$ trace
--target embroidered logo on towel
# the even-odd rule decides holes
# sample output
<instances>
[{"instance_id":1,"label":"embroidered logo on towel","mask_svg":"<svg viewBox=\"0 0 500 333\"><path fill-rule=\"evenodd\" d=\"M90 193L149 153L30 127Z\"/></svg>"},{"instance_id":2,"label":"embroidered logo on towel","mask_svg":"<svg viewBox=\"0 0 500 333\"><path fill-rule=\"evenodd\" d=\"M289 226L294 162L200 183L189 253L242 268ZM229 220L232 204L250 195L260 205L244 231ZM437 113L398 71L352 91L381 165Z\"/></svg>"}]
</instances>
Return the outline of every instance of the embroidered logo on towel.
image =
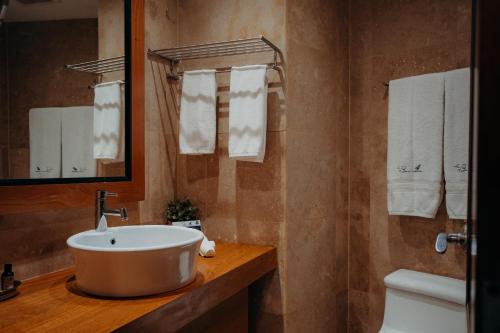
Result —
<instances>
[{"instance_id":1,"label":"embroidered logo on towel","mask_svg":"<svg viewBox=\"0 0 500 333\"><path fill-rule=\"evenodd\" d=\"M35 172L40 173L48 173L53 171L53 168L47 168L44 170L43 170L38 166L35 167Z\"/></svg>"},{"instance_id":2,"label":"embroidered logo on towel","mask_svg":"<svg viewBox=\"0 0 500 333\"><path fill-rule=\"evenodd\" d=\"M74 166L72 167L72 171L70 172L75 173L82 173L87 172L87 168L78 168Z\"/></svg>"},{"instance_id":3,"label":"embroidered logo on towel","mask_svg":"<svg viewBox=\"0 0 500 333\"><path fill-rule=\"evenodd\" d=\"M418 173L422 172L422 168L421 170L422 165L420 164L419 163L416 167L412 168L412 169L407 166L403 165L397 167L398 172L401 173Z\"/></svg>"},{"instance_id":4,"label":"embroidered logo on towel","mask_svg":"<svg viewBox=\"0 0 500 333\"><path fill-rule=\"evenodd\" d=\"M467 164L465 163L461 163L463 164L458 164L454 165L454 169L455 167L459 173L463 173L468 171L467 166Z\"/></svg>"}]
</instances>

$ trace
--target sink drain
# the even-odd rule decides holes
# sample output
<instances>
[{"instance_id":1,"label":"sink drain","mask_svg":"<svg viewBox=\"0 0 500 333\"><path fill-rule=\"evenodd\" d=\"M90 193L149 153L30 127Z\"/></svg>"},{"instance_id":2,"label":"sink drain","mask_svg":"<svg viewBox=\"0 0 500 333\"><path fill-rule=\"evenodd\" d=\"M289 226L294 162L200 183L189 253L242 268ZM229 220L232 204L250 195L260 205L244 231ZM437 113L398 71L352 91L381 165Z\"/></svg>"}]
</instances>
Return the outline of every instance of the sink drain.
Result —
<instances>
[{"instance_id":1,"label":"sink drain","mask_svg":"<svg viewBox=\"0 0 500 333\"><path fill-rule=\"evenodd\" d=\"M111 245L115 245L116 242L115 238L112 238L110 241Z\"/></svg>"}]
</instances>

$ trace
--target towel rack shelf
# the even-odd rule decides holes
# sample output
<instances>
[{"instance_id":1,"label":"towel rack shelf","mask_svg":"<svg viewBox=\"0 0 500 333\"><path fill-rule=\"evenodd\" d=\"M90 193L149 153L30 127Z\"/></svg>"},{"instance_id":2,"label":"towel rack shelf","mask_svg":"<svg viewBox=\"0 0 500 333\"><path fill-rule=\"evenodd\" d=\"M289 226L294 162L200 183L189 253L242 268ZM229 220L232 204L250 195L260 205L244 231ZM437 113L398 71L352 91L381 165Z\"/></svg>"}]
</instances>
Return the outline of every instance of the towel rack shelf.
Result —
<instances>
[{"instance_id":1,"label":"towel rack shelf","mask_svg":"<svg viewBox=\"0 0 500 333\"><path fill-rule=\"evenodd\" d=\"M79 71L97 75L101 75L105 73L120 71L125 69L125 57L121 56L116 57L104 59L85 62L80 63L76 64L65 65L65 68Z\"/></svg>"},{"instance_id":2,"label":"towel rack shelf","mask_svg":"<svg viewBox=\"0 0 500 333\"><path fill-rule=\"evenodd\" d=\"M231 67L218 67L220 68L215 68L217 74L218 73L224 73L229 72L231 71ZM171 79L177 79L185 74L182 71L180 72L176 72L175 75L173 74L168 75L168 78ZM265 64L261 64L267 66L267 69L272 69L279 70L279 68L277 64L273 63L267 63Z\"/></svg>"},{"instance_id":3,"label":"towel rack shelf","mask_svg":"<svg viewBox=\"0 0 500 333\"><path fill-rule=\"evenodd\" d=\"M202 44L185 46L166 49L160 49L154 50L148 49L148 55L153 59L159 58L170 62L172 74L168 78L177 78L183 74L177 72L177 66L181 61L224 56L229 56L265 52L274 52L274 64L266 64L271 68L278 69L278 56L282 56L281 50L277 46L261 35L260 37L242 39ZM225 72L228 68L222 68L225 70L219 70L216 72Z\"/></svg>"}]
</instances>

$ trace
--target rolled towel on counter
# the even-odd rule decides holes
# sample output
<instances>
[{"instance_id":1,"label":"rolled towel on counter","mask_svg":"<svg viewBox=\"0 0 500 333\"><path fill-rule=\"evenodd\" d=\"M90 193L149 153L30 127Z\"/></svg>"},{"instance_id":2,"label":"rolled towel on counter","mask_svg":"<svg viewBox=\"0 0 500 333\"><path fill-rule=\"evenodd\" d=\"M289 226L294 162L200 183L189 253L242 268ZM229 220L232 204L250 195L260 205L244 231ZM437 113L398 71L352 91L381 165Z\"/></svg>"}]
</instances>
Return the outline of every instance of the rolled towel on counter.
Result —
<instances>
[{"instance_id":1,"label":"rolled towel on counter","mask_svg":"<svg viewBox=\"0 0 500 333\"><path fill-rule=\"evenodd\" d=\"M204 237L201 244L199 252L199 255L203 257L214 257L216 253L215 250L215 242L213 241L209 241L205 235Z\"/></svg>"},{"instance_id":2,"label":"rolled towel on counter","mask_svg":"<svg viewBox=\"0 0 500 333\"><path fill-rule=\"evenodd\" d=\"M446 205L449 218L454 219L467 219L468 177L469 144L470 98L470 68L464 68L451 71L445 73L445 110L444 133L444 166L446 197Z\"/></svg>"},{"instance_id":3,"label":"rolled towel on counter","mask_svg":"<svg viewBox=\"0 0 500 333\"><path fill-rule=\"evenodd\" d=\"M217 87L215 75L215 70L198 70L194 71L185 71L183 77L180 116L179 129L179 144L180 154L196 155L201 154L211 154L215 152L216 130L216 105Z\"/></svg>"},{"instance_id":4,"label":"rolled towel on counter","mask_svg":"<svg viewBox=\"0 0 500 333\"><path fill-rule=\"evenodd\" d=\"M388 145L387 169L388 189L388 211L390 215L404 215L434 218L436 214L442 199L442 171L444 104L444 73L435 73L394 80L389 83Z\"/></svg>"},{"instance_id":5,"label":"rolled towel on counter","mask_svg":"<svg viewBox=\"0 0 500 333\"><path fill-rule=\"evenodd\" d=\"M121 80L97 84L94 89L95 96L94 103L94 145L93 154L95 159L111 159L119 161L124 160L124 96L123 81Z\"/></svg>"},{"instance_id":6,"label":"rolled towel on counter","mask_svg":"<svg viewBox=\"0 0 500 333\"><path fill-rule=\"evenodd\" d=\"M30 178L61 178L61 108L34 108L29 110L29 133L30 155Z\"/></svg>"},{"instance_id":7,"label":"rolled towel on counter","mask_svg":"<svg viewBox=\"0 0 500 333\"><path fill-rule=\"evenodd\" d=\"M268 90L266 77L267 65L252 65L254 66L232 67L230 82L229 107L229 140L228 144L229 152L229 157L237 160L263 163L265 154L267 122L267 94Z\"/></svg>"}]
</instances>

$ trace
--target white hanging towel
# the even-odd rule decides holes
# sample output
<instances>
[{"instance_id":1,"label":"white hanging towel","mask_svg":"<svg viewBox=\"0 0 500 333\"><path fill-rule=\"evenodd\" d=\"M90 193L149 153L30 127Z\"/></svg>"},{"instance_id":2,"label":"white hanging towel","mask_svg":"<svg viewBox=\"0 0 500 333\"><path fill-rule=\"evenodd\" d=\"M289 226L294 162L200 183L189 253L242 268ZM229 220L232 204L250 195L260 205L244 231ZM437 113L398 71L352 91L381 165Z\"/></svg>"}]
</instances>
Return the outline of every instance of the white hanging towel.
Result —
<instances>
[{"instance_id":1,"label":"white hanging towel","mask_svg":"<svg viewBox=\"0 0 500 333\"><path fill-rule=\"evenodd\" d=\"M449 217L453 219L467 219L467 203L469 143L470 91L470 68L464 68L451 71L445 73L445 110L444 133L444 166L446 197L446 206Z\"/></svg>"},{"instance_id":2,"label":"white hanging towel","mask_svg":"<svg viewBox=\"0 0 500 333\"><path fill-rule=\"evenodd\" d=\"M120 161L124 159L124 126L124 96L123 81L113 81L96 85L94 89L95 98L94 101L94 142L93 155L95 159L111 159Z\"/></svg>"},{"instance_id":3,"label":"white hanging towel","mask_svg":"<svg viewBox=\"0 0 500 333\"><path fill-rule=\"evenodd\" d=\"M93 120L94 108L90 106L83 106L79 107L70 107L62 108L62 178L96 177L96 161L93 157L93 141L94 137L93 132Z\"/></svg>"},{"instance_id":4,"label":"white hanging towel","mask_svg":"<svg viewBox=\"0 0 500 333\"><path fill-rule=\"evenodd\" d=\"M179 131L179 140L180 154L196 155L203 154L212 154L215 150L216 128L216 105L217 87L215 75L215 70L198 70L184 72L182 90Z\"/></svg>"},{"instance_id":5,"label":"white hanging towel","mask_svg":"<svg viewBox=\"0 0 500 333\"><path fill-rule=\"evenodd\" d=\"M267 65L252 65L254 66L232 67L230 82L229 107L229 157L237 160L257 162L263 163L265 154L267 122L267 81L266 79Z\"/></svg>"},{"instance_id":6,"label":"white hanging towel","mask_svg":"<svg viewBox=\"0 0 500 333\"><path fill-rule=\"evenodd\" d=\"M30 160L30 178L61 178L61 108L34 108L29 110Z\"/></svg>"},{"instance_id":7,"label":"white hanging towel","mask_svg":"<svg viewBox=\"0 0 500 333\"><path fill-rule=\"evenodd\" d=\"M434 218L442 199L442 168L444 101L444 73L435 73L394 80L389 83L388 145L387 169L388 185L388 210L390 215L404 215Z\"/></svg>"}]
</instances>

